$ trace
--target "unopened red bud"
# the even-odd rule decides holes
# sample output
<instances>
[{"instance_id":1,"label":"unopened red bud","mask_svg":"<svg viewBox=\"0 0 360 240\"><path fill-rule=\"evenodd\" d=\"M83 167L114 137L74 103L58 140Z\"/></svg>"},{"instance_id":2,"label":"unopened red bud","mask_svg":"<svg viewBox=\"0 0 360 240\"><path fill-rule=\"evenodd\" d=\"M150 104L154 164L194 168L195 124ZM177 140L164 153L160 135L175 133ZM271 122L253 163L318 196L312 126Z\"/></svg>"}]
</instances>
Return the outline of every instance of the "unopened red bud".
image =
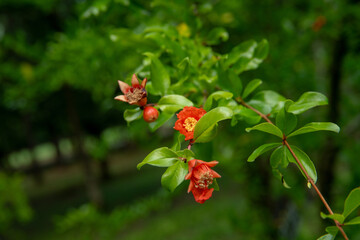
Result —
<instances>
[{"instance_id":1,"label":"unopened red bud","mask_svg":"<svg viewBox=\"0 0 360 240\"><path fill-rule=\"evenodd\" d=\"M143 113L143 117L145 121L151 123L149 122L153 122L157 120L159 115L159 113L157 109L153 107L147 106L146 108L145 106Z\"/></svg>"}]
</instances>

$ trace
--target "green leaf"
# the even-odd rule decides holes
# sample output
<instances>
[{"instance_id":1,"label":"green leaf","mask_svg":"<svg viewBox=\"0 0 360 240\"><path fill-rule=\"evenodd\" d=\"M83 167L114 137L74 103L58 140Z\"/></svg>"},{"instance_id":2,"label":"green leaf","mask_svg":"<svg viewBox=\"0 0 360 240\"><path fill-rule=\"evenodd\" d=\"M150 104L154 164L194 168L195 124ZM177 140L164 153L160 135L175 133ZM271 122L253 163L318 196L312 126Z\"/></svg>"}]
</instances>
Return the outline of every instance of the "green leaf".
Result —
<instances>
[{"instance_id":1,"label":"green leaf","mask_svg":"<svg viewBox=\"0 0 360 240\"><path fill-rule=\"evenodd\" d=\"M288 138L294 136L311 132L320 131L332 131L338 133L339 133L340 129L339 126L333 123L329 122L313 122L308 124L307 124L301 128L298 129L292 133L287 136Z\"/></svg>"},{"instance_id":2,"label":"green leaf","mask_svg":"<svg viewBox=\"0 0 360 240\"><path fill-rule=\"evenodd\" d=\"M223 69L224 67L221 61L219 63L219 67L217 67L218 84L219 84L221 88L229 91L233 93L237 96L239 96L242 90L242 82L238 75L237 75L233 69L229 69L225 70Z\"/></svg>"},{"instance_id":3,"label":"green leaf","mask_svg":"<svg viewBox=\"0 0 360 240\"><path fill-rule=\"evenodd\" d=\"M292 131L296 127L297 123L297 118L294 114L286 112L285 108L282 108L278 113L276 117L276 126L278 126L282 131L285 135L286 135Z\"/></svg>"},{"instance_id":4,"label":"green leaf","mask_svg":"<svg viewBox=\"0 0 360 240\"><path fill-rule=\"evenodd\" d=\"M211 141L216 137L218 128L218 124L216 123L209 128L202 134L196 140L196 142L201 143L203 143Z\"/></svg>"},{"instance_id":5,"label":"green leaf","mask_svg":"<svg viewBox=\"0 0 360 240\"><path fill-rule=\"evenodd\" d=\"M255 159L264 153L270 150L279 146L281 146L281 143L271 143L267 144L264 144L260 146L256 149L253 152L249 157L247 161L250 162L256 161L255 160Z\"/></svg>"},{"instance_id":6,"label":"green leaf","mask_svg":"<svg viewBox=\"0 0 360 240\"><path fill-rule=\"evenodd\" d=\"M320 212L321 217L324 219L328 218L333 220L337 220L341 225L344 221L345 217L343 215L335 213L336 214L326 214L322 212Z\"/></svg>"},{"instance_id":7,"label":"green leaf","mask_svg":"<svg viewBox=\"0 0 360 240\"><path fill-rule=\"evenodd\" d=\"M325 95L322 94L317 92L306 92L293 104L288 108L288 112L290 112L294 114L299 114L304 112L314 107L328 104L328 101Z\"/></svg>"},{"instance_id":8,"label":"green leaf","mask_svg":"<svg viewBox=\"0 0 360 240\"><path fill-rule=\"evenodd\" d=\"M229 36L228 32L223 28L222 27L218 27L211 30L205 40L206 44L211 45L215 45L220 43L221 42L227 41Z\"/></svg>"},{"instance_id":9,"label":"green leaf","mask_svg":"<svg viewBox=\"0 0 360 240\"><path fill-rule=\"evenodd\" d=\"M238 105L230 108L234 111L234 117L238 118L237 119L246 121L249 124L256 124L261 121L261 117L253 111L252 110L240 105Z\"/></svg>"},{"instance_id":10,"label":"green leaf","mask_svg":"<svg viewBox=\"0 0 360 240\"><path fill-rule=\"evenodd\" d=\"M244 42L233 48L230 53L229 53L225 62L226 67L229 67L235 63L241 58L246 58L248 59L252 57L257 46L257 45L256 41L252 40L250 40L245 42Z\"/></svg>"},{"instance_id":11,"label":"green leaf","mask_svg":"<svg viewBox=\"0 0 360 240\"><path fill-rule=\"evenodd\" d=\"M309 175L313 180L316 184L317 178L317 174L316 169L313 163L306 153L304 152L300 149L295 146L290 146L300 162L303 166ZM300 170L303 174L305 178L306 178L304 173L303 173L301 169L298 165L296 161L292 155L290 155L289 161L296 164L299 168Z\"/></svg>"},{"instance_id":12,"label":"green leaf","mask_svg":"<svg viewBox=\"0 0 360 240\"><path fill-rule=\"evenodd\" d=\"M266 58L268 54L269 49L269 45L267 40L265 39L263 39L258 45L256 49L255 48L254 57L256 59L262 60Z\"/></svg>"},{"instance_id":13,"label":"green leaf","mask_svg":"<svg viewBox=\"0 0 360 240\"><path fill-rule=\"evenodd\" d=\"M360 225L360 216L358 217L356 217L351 220L350 221L345 223L345 225Z\"/></svg>"},{"instance_id":14,"label":"green leaf","mask_svg":"<svg viewBox=\"0 0 360 240\"><path fill-rule=\"evenodd\" d=\"M204 105L204 109L207 111L209 111L211 109L214 100L217 101L220 99L231 99L233 96L233 94L229 92L225 91L219 91L212 93L207 99Z\"/></svg>"},{"instance_id":15,"label":"green leaf","mask_svg":"<svg viewBox=\"0 0 360 240\"><path fill-rule=\"evenodd\" d=\"M343 214L345 217L345 218L351 214L354 210L360 206L360 187L352 190L348 196L345 201L344 207L344 211Z\"/></svg>"},{"instance_id":16,"label":"green leaf","mask_svg":"<svg viewBox=\"0 0 360 240\"><path fill-rule=\"evenodd\" d=\"M269 133L278 137L282 139L283 138L283 134L280 129L276 126L270 123L266 122L265 123L261 123L251 128L246 128L246 131L249 132L253 130L256 130L264 132Z\"/></svg>"},{"instance_id":17,"label":"green leaf","mask_svg":"<svg viewBox=\"0 0 360 240\"><path fill-rule=\"evenodd\" d=\"M214 191L219 191L220 189L216 179L215 177L213 180L213 183L207 187L210 188L208 189L214 188Z\"/></svg>"},{"instance_id":18,"label":"green leaf","mask_svg":"<svg viewBox=\"0 0 360 240\"><path fill-rule=\"evenodd\" d=\"M242 93L242 98L244 99L252 93L256 88L262 84L262 81L259 79L255 79L251 81L250 81L245 88L243 94Z\"/></svg>"},{"instance_id":19,"label":"green leaf","mask_svg":"<svg viewBox=\"0 0 360 240\"><path fill-rule=\"evenodd\" d=\"M177 66L177 67L179 70L179 74L180 74L179 78L179 82L182 83L189 77L190 63L189 57L185 57Z\"/></svg>"},{"instance_id":20,"label":"green leaf","mask_svg":"<svg viewBox=\"0 0 360 240\"><path fill-rule=\"evenodd\" d=\"M289 163L289 155L291 154L288 149L284 146L280 146L282 147L279 147L275 150L273 152L270 157L270 163L272 167L272 168L281 169L287 168L287 167Z\"/></svg>"},{"instance_id":21,"label":"green leaf","mask_svg":"<svg viewBox=\"0 0 360 240\"><path fill-rule=\"evenodd\" d=\"M148 52L143 54L147 56L151 59L151 78L153 89L157 95L162 95L162 96L167 94L167 91L170 86L170 78L168 72L160 61L154 54Z\"/></svg>"},{"instance_id":22,"label":"green leaf","mask_svg":"<svg viewBox=\"0 0 360 240\"><path fill-rule=\"evenodd\" d=\"M178 186L185 180L185 177L188 172L188 164L185 163L181 161L178 161L178 162L168 168L162 176L161 181L162 186L169 190L169 191L173 192L176 188Z\"/></svg>"},{"instance_id":23,"label":"green leaf","mask_svg":"<svg viewBox=\"0 0 360 240\"><path fill-rule=\"evenodd\" d=\"M185 150L180 150L176 152L180 157L185 158L189 161L190 160L194 158L195 156L195 155L192 151L188 149L183 149Z\"/></svg>"},{"instance_id":24,"label":"green leaf","mask_svg":"<svg viewBox=\"0 0 360 240\"><path fill-rule=\"evenodd\" d=\"M173 114L171 112L171 114L163 112L159 115L159 116L157 120L154 122L149 123L149 127L152 132L154 132L155 131L169 120L172 118Z\"/></svg>"},{"instance_id":25,"label":"green leaf","mask_svg":"<svg viewBox=\"0 0 360 240\"><path fill-rule=\"evenodd\" d=\"M179 157L177 153L170 149L166 147L164 147L156 149L146 156L146 157L142 162L137 165L138 171L143 165L147 164L160 167L167 167L172 166L175 162L179 161Z\"/></svg>"},{"instance_id":26,"label":"green leaf","mask_svg":"<svg viewBox=\"0 0 360 240\"><path fill-rule=\"evenodd\" d=\"M326 234L317 239L318 240L334 240L335 238L336 237L330 234Z\"/></svg>"},{"instance_id":27,"label":"green leaf","mask_svg":"<svg viewBox=\"0 0 360 240\"><path fill-rule=\"evenodd\" d=\"M143 113L143 112L140 108L137 108L133 109L126 109L124 112L124 118L128 123L136 120L141 118Z\"/></svg>"},{"instance_id":28,"label":"green leaf","mask_svg":"<svg viewBox=\"0 0 360 240\"><path fill-rule=\"evenodd\" d=\"M181 109L186 106L193 106L193 105L192 101L181 95L168 95L161 98L158 103L159 108L164 112L171 113L173 113Z\"/></svg>"},{"instance_id":29,"label":"green leaf","mask_svg":"<svg viewBox=\"0 0 360 240\"><path fill-rule=\"evenodd\" d=\"M178 132L177 132L174 137L174 143L172 147L171 146L171 150L175 151L179 151L181 148L181 143L184 142L185 136L183 135Z\"/></svg>"},{"instance_id":30,"label":"green leaf","mask_svg":"<svg viewBox=\"0 0 360 240\"><path fill-rule=\"evenodd\" d=\"M263 61L266 57L268 53L269 48L268 43L268 41L264 39L260 42L255 50L254 55L250 62L248 62L245 69L243 70L250 70L258 68L258 67Z\"/></svg>"},{"instance_id":31,"label":"green leaf","mask_svg":"<svg viewBox=\"0 0 360 240\"><path fill-rule=\"evenodd\" d=\"M325 231L326 229L326 233L327 232L335 237L337 234L339 229L335 226L328 226L330 227L326 227Z\"/></svg>"},{"instance_id":32,"label":"green leaf","mask_svg":"<svg viewBox=\"0 0 360 240\"><path fill-rule=\"evenodd\" d=\"M268 90L264 90L266 91L261 91L256 94L255 95L255 96L247 103L256 108L264 114L275 113L282 109L286 100L286 98L274 91Z\"/></svg>"},{"instance_id":33,"label":"green leaf","mask_svg":"<svg viewBox=\"0 0 360 240\"><path fill-rule=\"evenodd\" d=\"M273 175L282 182L282 183L285 188L289 189L291 188L287 183L285 180L284 176L283 175L279 169L275 168L273 168L272 171Z\"/></svg>"},{"instance_id":34,"label":"green leaf","mask_svg":"<svg viewBox=\"0 0 360 240\"><path fill-rule=\"evenodd\" d=\"M233 114L232 110L226 107L217 107L208 112L202 117L200 119L197 123L194 130L194 141L196 141L204 135L208 133L207 131L211 130L217 122L227 119L231 118ZM205 138L201 140L204 142Z\"/></svg>"}]
</instances>

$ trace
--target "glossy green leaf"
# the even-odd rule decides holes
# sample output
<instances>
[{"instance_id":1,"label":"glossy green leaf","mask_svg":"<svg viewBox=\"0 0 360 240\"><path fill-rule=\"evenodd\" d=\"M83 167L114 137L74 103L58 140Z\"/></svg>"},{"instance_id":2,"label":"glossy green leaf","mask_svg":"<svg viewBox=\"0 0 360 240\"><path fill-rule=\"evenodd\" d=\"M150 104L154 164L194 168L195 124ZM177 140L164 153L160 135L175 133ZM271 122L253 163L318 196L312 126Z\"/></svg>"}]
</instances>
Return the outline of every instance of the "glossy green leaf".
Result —
<instances>
[{"instance_id":1,"label":"glossy green leaf","mask_svg":"<svg viewBox=\"0 0 360 240\"><path fill-rule=\"evenodd\" d=\"M307 124L301 128L300 128L288 135L288 138L294 136L311 132L320 131L330 131L334 132L339 133L340 129L339 126L333 123L329 122L314 122Z\"/></svg>"},{"instance_id":2,"label":"glossy green leaf","mask_svg":"<svg viewBox=\"0 0 360 240\"><path fill-rule=\"evenodd\" d=\"M280 146L282 147L279 147L275 150L273 152L270 157L270 163L272 167L273 168L282 169L287 168L287 167L289 163L289 155L291 154L288 149L284 146Z\"/></svg>"},{"instance_id":3,"label":"glossy green leaf","mask_svg":"<svg viewBox=\"0 0 360 240\"><path fill-rule=\"evenodd\" d=\"M181 161L178 161L173 165L168 168L162 176L161 181L162 186L169 190L169 191L173 192L176 188L178 186L185 180L185 177L188 172L188 164L185 163Z\"/></svg>"},{"instance_id":4,"label":"glossy green leaf","mask_svg":"<svg viewBox=\"0 0 360 240\"><path fill-rule=\"evenodd\" d=\"M240 105L233 107L232 108L232 109L234 113L234 117L235 117L240 120L242 120L246 122L251 125L256 124L261 121L261 117L253 111L252 110Z\"/></svg>"},{"instance_id":5,"label":"glossy green leaf","mask_svg":"<svg viewBox=\"0 0 360 240\"><path fill-rule=\"evenodd\" d=\"M360 187L352 190L348 196L345 201L343 214L345 217L345 218L351 214L354 210L360 206Z\"/></svg>"},{"instance_id":6,"label":"glossy green leaf","mask_svg":"<svg viewBox=\"0 0 360 240\"><path fill-rule=\"evenodd\" d=\"M281 146L281 143L271 143L267 144L264 144L260 146L256 149L253 152L246 161L251 162L255 161L255 159L264 153L270 150L279 146Z\"/></svg>"},{"instance_id":7,"label":"glossy green leaf","mask_svg":"<svg viewBox=\"0 0 360 240\"><path fill-rule=\"evenodd\" d=\"M204 105L204 109L207 111L209 111L211 109L214 100L217 101L223 98L224 99L231 99L233 96L233 94L229 92L225 91L217 91L213 93L207 98L207 99Z\"/></svg>"},{"instance_id":8,"label":"glossy green leaf","mask_svg":"<svg viewBox=\"0 0 360 240\"><path fill-rule=\"evenodd\" d=\"M334 240L335 238L336 237L330 234L326 234L317 239L318 240Z\"/></svg>"},{"instance_id":9,"label":"glossy green leaf","mask_svg":"<svg viewBox=\"0 0 360 240\"><path fill-rule=\"evenodd\" d=\"M255 94L253 98L248 103L263 113L263 114L276 113L281 110L284 106L286 99L285 97L274 91L268 90L264 90L266 91L261 91Z\"/></svg>"},{"instance_id":10,"label":"glossy green leaf","mask_svg":"<svg viewBox=\"0 0 360 240\"><path fill-rule=\"evenodd\" d=\"M246 128L246 131L249 132L253 130L256 130L268 133L276 136L282 139L283 138L283 134L280 129L276 126L270 123L266 122L265 123L261 123L255 126L250 128Z\"/></svg>"},{"instance_id":11,"label":"glossy green leaf","mask_svg":"<svg viewBox=\"0 0 360 240\"><path fill-rule=\"evenodd\" d=\"M268 54L269 49L269 45L267 40L265 39L264 39L259 43L258 44L258 45L255 50L254 54L254 58L256 59L260 59L262 60L266 58Z\"/></svg>"},{"instance_id":12,"label":"glossy green leaf","mask_svg":"<svg viewBox=\"0 0 360 240\"><path fill-rule=\"evenodd\" d=\"M218 124L216 123L209 128L202 134L196 140L196 142L201 143L203 143L211 141L216 137L218 128Z\"/></svg>"},{"instance_id":13,"label":"glossy green leaf","mask_svg":"<svg viewBox=\"0 0 360 240\"><path fill-rule=\"evenodd\" d=\"M344 224L346 225L360 225L360 216L358 217L356 217L349 221Z\"/></svg>"},{"instance_id":14,"label":"glossy green leaf","mask_svg":"<svg viewBox=\"0 0 360 240\"><path fill-rule=\"evenodd\" d=\"M317 92L306 92L293 104L288 108L288 112L290 112L294 114L299 114L304 112L314 107L328 104L328 101L325 95L322 94Z\"/></svg>"},{"instance_id":15,"label":"glossy green leaf","mask_svg":"<svg viewBox=\"0 0 360 240\"><path fill-rule=\"evenodd\" d=\"M171 113L173 113L181 109L186 106L193 106L193 105L192 101L181 95L168 95L161 98L158 103L159 108L164 112Z\"/></svg>"},{"instance_id":16,"label":"glossy green leaf","mask_svg":"<svg viewBox=\"0 0 360 240\"><path fill-rule=\"evenodd\" d=\"M170 78L168 72L158 58L153 54L148 52L143 54L147 56L151 59L151 77L152 85L153 89L157 95L166 95L171 82L170 83Z\"/></svg>"},{"instance_id":17,"label":"glossy green leaf","mask_svg":"<svg viewBox=\"0 0 360 240\"><path fill-rule=\"evenodd\" d=\"M197 123L194 130L194 141L196 141L211 130L211 128L214 128L214 125L220 121L227 119L231 119L231 118L233 114L232 110L226 107L217 107L206 113ZM204 142L204 139L201 140Z\"/></svg>"},{"instance_id":18,"label":"glossy green leaf","mask_svg":"<svg viewBox=\"0 0 360 240\"><path fill-rule=\"evenodd\" d=\"M176 152L180 157L185 158L189 161L190 160L194 158L195 156L194 152L188 149L183 149L185 150L180 150Z\"/></svg>"},{"instance_id":19,"label":"glossy green leaf","mask_svg":"<svg viewBox=\"0 0 360 240\"><path fill-rule=\"evenodd\" d=\"M329 218L327 219L337 220L341 225L344 221L345 217L343 215L335 213L336 214L326 214L322 212L320 214L323 219Z\"/></svg>"},{"instance_id":20,"label":"glossy green leaf","mask_svg":"<svg viewBox=\"0 0 360 240\"><path fill-rule=\"evenodd\" d=\"M189 77L190 66L190 62L189 57L185 57L177 66L177 67L179 70L179 74L180 74L179 78L179 82L182 83Z\"/></svg>"},{"instance_id":21,"label":"glossy green leaf","mask_svg":"<svg viewBox=\"0 0 360 240\"><path fill-rule=\"evenodd\" d=\"M181 143L184 142L185 138L185 136L181 134L178 132L177 132L174 137L174 143L172 147L171 146L171 150L175 151L179 151L181 148Z\"/></svg>"},{"instance_id":22,"label":"glossy green leaf","mask_svg":"<svg viewBox=\"0 0 360 240\"><path fill-rule=\"evenodd\" d=\"M246 85L246 86L242 95L243 100L244 99L252 93L256 88L262 84L262 81L259 79L255 79L251 81Z\"/></svg>"},{"instance_id":23,"label":"glossy green leaf","mask_svg":"<svg viewBox=\"0 0 360 240\"><path fill-rule=\"evenodd\" d=\"M326 233L327 232L332 235L335 236L336 236L339 230L336 226L328 226L330 227L326 227L325 231L326 229Z\"/></svg>"},{"instance_id":24,"label":"glossy green leaf","mask_svg":"<svg viewBox=\"0 0 360 240\"><path fill-rule=\"evenodd\" d=\"M282 108L278 113L276 116L276 126L278 126L281 131L286 135L290 133L290 132L294 130L297 124L297 117L293 114L286 111L285 108Z\"/></svg>"},{"instance_id":25,"label":"glossy green leaf","mask_svg":"<svg viewBox=\"0 0 360 240\"><path fill-rule=\"evenodd\" d=\"M171 114L163 112L161 114L160 112L158 119L154 122L149 123L149 127L152 132L156 131L157 129L163 125L174 116L172 115L174 114L170 113Z\"/></svg>"},{"instance_id":26,"label":"glossy green leaf","mask_svg":"<svg viewBox=\"0 0 360 240\"><path fill-rule=\"evenodd\" d=\"M222 63L220 61L219 66L217 69L218 83L222 89L227 90L233 93L234 95L239 96L242 90L242 82L238 75L235 73L233 69L229 69L225 70L223 69L224 67Z\"/></svg>"},{"instance_id":27,"label":"glossy green leaf","mask_svg":"<svg viewBox=\"0 0 360 240\"><path fill-rule=\"evenodd\" d=\"M268 43L269 42L265 39L258 44L258 45L255 50L253 57L250 62L248 62L245 69L243 70L250 70L258 68L258 67L263 61L267 56L269 48Z\"/></svg>"},{"instance_id":28,"label":"glossy green leaf","mask_svg":"<svg viewBox=\"0 0 360 240\"><path fill-rule=\"evenodd\" d=\"M277 168L273 168L272 171L273 175L282 182L283 186L288 189L292 188L287 184L287 182L285 180L284 176L283 175L279 169Z\"/></svg>"},{"instance_id":29,"label":"glossy green leaf","mask_svg":"<svg viewBox=\"0 0 360 240\"><path fill-rule=\"evenodd\" d=\"M309 175L313 180L316 184L317 178L317 174L316 169L313 163L306 153L304 152L300 149L295 146L291 146L293 145L289 146L291 147L294 153ZM292 155L289 156L289 161L296 164L299 168L300 170L303 174L305 178L306 178L304 173L302 171L298 165L296 161Z\"/></svg>"},{"instance_id":30,"label":"glossy green leaf","mask_svg":"<svg viewBox=\"0 0 360 240\"><path fill-rule=\"evenodd\" d=\"M217 182L217 179L215 178L214 177L213 182L210 186L209 184L209 188L208 186L209 189L214 188L214 191L219 191L220 190L219 186Z\"/></svg>"},{"instance_id":31,"label":"glossy green leaf","mask_svg":"<svg viewBox=\"0 0 360 240\"><path fill-rule=\"evenodd\" d=\"M211 45L215 45L228 40L229 36L228 32L223 28L222 27L218 27L211 30L205 40L206 44Z\"/></svg>"},{"instance_id":32,"label":"glossy green leaf","mask_svg":"<svg viewBox=\"0 0 360 240\"><path fill-rule=\"evenodd\" d=\"M257 45L256 41L252 40L250 40L240 44L231 50L231 52L229 53L225 62L226 67L228 67L234 64L241 58L246 58L248 59L252 57L257 46Z\"/></svg>"},{"instance_id":33,"label":"glossy green leaf","mask_svg":"<svg viewBox=\"0 0 360 240\"><path fill-rule=\"evenodd\" d=\"M126 109L124 112L124 118L127 122L131 122L139 119L142 117L143 112L140 108L137 108L133 109Z\"/></svg>"},{"instance_id":34,"label":"glossy green leaf","mask_svg":"<svg viewBox=\"0 0 360 240\"><path fill-rule=\"evenodd\" d=\"M156 149L146 156L146 157L142 162L137 165L137 167L140 171L140 169L143 165L147 164L160 167L167 167L172 166L175 162L179 161L179 157L177 153L170 149L166 147L164 147Z\"/></svg>"}]
</instances>

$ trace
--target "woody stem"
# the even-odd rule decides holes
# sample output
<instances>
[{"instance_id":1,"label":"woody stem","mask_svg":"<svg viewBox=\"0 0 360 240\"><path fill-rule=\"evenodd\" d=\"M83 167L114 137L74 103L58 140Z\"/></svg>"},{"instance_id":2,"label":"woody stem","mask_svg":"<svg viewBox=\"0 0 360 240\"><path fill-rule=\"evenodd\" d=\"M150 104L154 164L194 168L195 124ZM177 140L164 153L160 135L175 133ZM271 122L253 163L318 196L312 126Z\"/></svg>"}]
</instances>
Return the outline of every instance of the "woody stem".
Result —
<instances>
[{"instance_id":1,"label":"woody stem","mask_svg":"<svg viewBox=\"0 0 360 240\"><path fill-rule=\"evenodd\" d=\"M316 185L313 179L311 178L301 162L300 162L298 158L295 154L291 147L288 143L286 139L286 136L284 134L283 140L283 144L287 147L297 163L300 168L314 189L328 211L332 216L334 214L331 208ZM239 98L235 99L242 105L258 114L259 116L269 123L274 125L274 123L264 114L259 111L253 107L244 102L241 98ZM336 220L334 220L335 223L345 240L348 240L348 238L342 227L342 225Z\"/></svg>"}]
</instances>

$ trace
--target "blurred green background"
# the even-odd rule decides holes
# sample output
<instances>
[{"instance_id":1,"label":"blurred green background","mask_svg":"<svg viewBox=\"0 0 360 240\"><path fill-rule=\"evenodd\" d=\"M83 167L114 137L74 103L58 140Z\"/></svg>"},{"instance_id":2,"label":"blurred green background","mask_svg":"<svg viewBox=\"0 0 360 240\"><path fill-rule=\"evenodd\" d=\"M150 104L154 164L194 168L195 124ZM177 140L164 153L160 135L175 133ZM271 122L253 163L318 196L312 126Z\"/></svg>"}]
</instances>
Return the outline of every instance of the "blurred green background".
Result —
<instances>
[{"instance_id":1,"label":"blurred green background","mask_svg":"<svg viewBox=\"0 0 360 240\"><path fill-rule=\"evenodd\" d=\"M330 105L307 112L301 116L299 125L311 121L333 121L341 127L340 134L322 133L299 137L297 141L313 160L318 170L319 186L335 212L341 212L346 195L360 183L360 7L359 1L311 0L280 1L224 0L205 0L201 1L169 0L142 1L138 0L1 0L0 5L0 197L0 239L295 239L315 239L324 233L324 227L332 221L320 219L319 211L326 211L312 190L308 190L301 175L293 168L292 189L286 189L272 176L267 155L255 163L247 163L246 159L257 146L268 141L268 137L260 133L246 133L242 127L231 128L229 122L222 124L218 136L213 142L194 146L194 151L205 160L220 160L218 171L222 177L219 182L221 190L203 205L196 203L192 195L186 193L187 182L173 193L169 193L161 188L160 178L163 170L147 166L139 172L135 167L153 148L172 145L174 119L152 133L145 122L140 120L127 125L122 116L127 104L112 99L121 93L116 80L128 80L132 73L143 71L139 68L146 60L142 53L156 51L159 47L151 38L145 38L146 27L172 27L185 37L206 40L215 52L225 53L243 41L267 39L270 45L269 55L260 68L242 75L243 82L260 77L264 82L260 89L272 89L295 101L304 91L318 91L328 96ZM226 29L221 42L210 45L211 31L215 28ZM360 239L360 231L350 227L345 229L351 239Z\"/></svg>"}]
</instances>

